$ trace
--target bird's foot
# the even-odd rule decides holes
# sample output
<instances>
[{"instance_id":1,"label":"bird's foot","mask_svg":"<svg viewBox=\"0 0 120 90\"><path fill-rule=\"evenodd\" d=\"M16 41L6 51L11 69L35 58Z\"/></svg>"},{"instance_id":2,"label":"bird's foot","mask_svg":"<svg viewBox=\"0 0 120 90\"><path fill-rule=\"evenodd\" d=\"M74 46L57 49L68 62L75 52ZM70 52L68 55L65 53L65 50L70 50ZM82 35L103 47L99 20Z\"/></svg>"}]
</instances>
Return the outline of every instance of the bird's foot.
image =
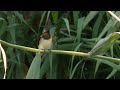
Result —
<instances>
[{"instance_id":1,"label":"bird's foot","mask_svg":"<svg viewBox=\"0 0 120 90\"><path fill-rule=\"evenodd\" d=\"M48 50L51 54L51 49L49 49Z\"/></svg>"}]
</instances>

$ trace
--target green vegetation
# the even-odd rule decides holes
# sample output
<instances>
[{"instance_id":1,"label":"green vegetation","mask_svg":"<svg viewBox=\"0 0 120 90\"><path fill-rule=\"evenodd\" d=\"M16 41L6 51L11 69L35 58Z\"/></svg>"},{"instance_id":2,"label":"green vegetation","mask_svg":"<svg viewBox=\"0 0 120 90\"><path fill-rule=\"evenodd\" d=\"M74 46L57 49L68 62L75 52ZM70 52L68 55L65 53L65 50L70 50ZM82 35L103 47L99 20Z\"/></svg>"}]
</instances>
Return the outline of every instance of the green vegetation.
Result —
<instances>
[{"instance_id":1,"label":"green vegetation","mask_svg":"<svg viewBox=\"0 0 120 90\"><path fill-rule=\"evenodd\" d=\"M120 45L119 47L120 41L119 42L120 34L120 22L108 12L104 11L0 11L0 44L1 42L0 51L2 53L0 56L0 78L3 79L6 73L6 79L63 79L119 79L120 75L120 53L119 55L120 49ZM52 36L54 36L54 45L51 50L38 50L38 44L40 36L44 27L48 27ZM120 17L120 11L113 12L116 16ZM40 53L44 53L43 57L41 57ZM7 67L6 66L5 61L7 61ZM7 68L7 72L5 73L6 68Z\"/></svg>"}]
</instances>

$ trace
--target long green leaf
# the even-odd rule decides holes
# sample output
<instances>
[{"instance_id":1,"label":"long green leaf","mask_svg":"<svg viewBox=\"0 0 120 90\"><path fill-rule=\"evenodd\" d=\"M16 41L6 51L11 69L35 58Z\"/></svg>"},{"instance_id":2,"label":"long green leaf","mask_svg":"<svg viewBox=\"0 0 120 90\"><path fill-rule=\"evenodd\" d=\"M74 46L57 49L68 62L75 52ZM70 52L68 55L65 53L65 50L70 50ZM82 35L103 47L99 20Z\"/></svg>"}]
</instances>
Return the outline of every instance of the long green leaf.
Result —
<instances>
[{"instance_id":1,"label":"long green leaf","mask_svg":"<svg viewBox=\"0 0 120 90\"><path fill-rule=\"evenodd\" d=\"M49 28L50 27L49 20L50 12L52 11L48 11L46 20L45 25L46 26Z\"/></svg>"},{"instance_id":2,"label":"long green leaf","mask_svg":"<svg viewBox=\"0 0 120 90\"><path fill-rule=\"evenodd\" d=\"M70 69L70 73L69 77L71 77L72 79L73 73L72 76L71 75L73 66L73 64L75 56L72 56L71 64L70 67L71 65ZM82 43L81 43L79 44L78 44L74 50L75 51L77 51L80 47ZM74 72L75 72L75 71L74 70Z\"/></svg>"},{"instance_id":3,"label":"long green leaf","mask_svg":"<svg viewBox=\"0 0 120 90\"><path fill-rule=\"evenodd\" d=\"M7 74L7 79L11 79L12 77L13 71L15 67L15 63L12 63L10 67L9 66L9 70Z\"/></svg>"},{"instance_id":4,"label":"long green leaf","mask_svg":"<svg viewBox=\"0 0 120 90\"><path fill-rule=\"evenodd\" d=\"M109 35L103 39L102 39L95 45L93 49L89 52L90 56L93 56L103 54L109 49L110 49L110 48L113 44L114 42L120 38L120 32L115 32Z\"/></svg>"},{"instance_id":5,"label":"long green leaf","mask_svg":"<svg viewBox=\"0 0 120 90\"><path fill-rule=\"evenodd\" d=\"M70 79L72 79L78 66L82 61L82 60L78 62L74 68L70 76Z\"/></svg>"},{"instance_id":6,"label":"long green leaf","mask_svg":"<svg viewBox=\"0 0 120 90\"><path fill-rule=\"evenodd\" d=\"M33 60L31 65L27 74L26 79L39 79L40 77L40 71L41 59L41 55L39 54L37 54Z\"/></svg>"},{"instance_id":7,"label":"long green leaf","mask_svg":"<svg viewBox=\"0 0 120 90\"><path fill-rule=\"evenodd\" d=\"M83 28L83 22L85 18L86 17L81 17L83 18L78 19L77 30L77 36L76 36L78 40L78 43L80 43L81 35Z\"/></svg>"},{"instance_id":8,"label":"long green leaf","mask_svg":"<svg viewBox=\"0 0 120 90\"><path fill-rule=\"evenodd\" d=\"M73 11L73 17L75 26L77 26L77 22L79 17L80 11Z\"/></svg>"},{"instance_id":9,"label":"long green leaf","mask_svg":"<svg viewBox=\"0 0 120 90\"><path fill-rule=\"evenodd\" d=\"M88 26L88 24L98 13L98 11L90 11L86 18L85 19L83 23L83 30L87 24Z\"/></svg>"},{"instance_id":10,"label":"long green leaf","mask_svg":"<svg viewBox=\"0 0 120 90\"><path fill-rule=\"evenodd\" d=\"M51 11L52 16L54 24L55 23L56 23L58 19L58 11Z\"/></svg>"},{"instance_id":11,"label":"long green leaf","mask_svg":"<svg viewBox=\"0 0 120 90\"><path fill-rule=\"evenodd\" d=\"M103 17L103 14L104 16L105 12L100 12L98 17L93 28L92 38L93 36L93 38L97 37L99 30Z\"/></svg>"},{"instance_id":12,"label":"long green leaf","mask_svg":"<svg viewBox=\"0 0 120 90\"><path fill-rule=\"evenodd\" d=\"M47 12L48 11L44 11L42 14L42 16L40 20L39 27L39 31L41 26L41 25L45 16L45 15Z\"/></svg>"},{"instance_id":13,"label":"long green leaf","mask_svg":"<svg viewBox=\"0 0 120 90\"><path fill-rule=\"evenodd\" d=\"M42 79L42 78L47 72L48 70L49 72L50 64L48 57L47 59L46 57L41 67L40 74L40 79Z\"/></svg>"},{"instance_id":14,"label":"long green leaf","mask_svg":"<svg viewBox=\"0 0 120 90\"><path fill-rule=\"evenodd\" d=\"M114 69L115 69L120 71L120 65L118 65L112 62L107 60L104 60L96 58L94 59L101 61L101 63L103 63L113 68Z\"/></svg>"},{"instance_id":15,"label":"long green leaf","mask_svg":"<svg viewBox=\"0 0 120 90\"><path fill-rule=\"evenodd\" d=\"M75 39L75 37L71 36L72 37L60 38L58 41L58 43L64 43L67 42L65 43L69 42L73 42Z\"/></svg>"},{"instance_id":16,"label":"long green leaf","mask_svg":"<svg viewBox=\"0 0 120 90\"><path fill-rule=\"evenodd\" d=\"M54 78L53 77L53 63L52 54L49 54L49 58L50 66L50 79Z\"/></svg>"},{"instance_id":17,"label":"long green leaf","mask_svg":"<svg viewBox=\"0 0 120 90\"><path fill-rule=\"evenodd\" d=\"M0 45L0 54L2 54L4 64L4 68L5 70L3 79L7 78L6 77L7 64L6 58L6 54L2 46L1 47L1 42ZM0 56L0 58L1 58L1 57Z\"/></svg>"},{"instance_id":18,"label":"long green leaf","mask_svg":"<svg viewBox=\"0 0 120 90\"><path fill-rule=\"evenodd\" d=\"M57 55L53 55L53 59L52 68L52 79L57 79L58 67L58 61L59 63Z\"/></svg>"},{"instance_id":19,"label":"long green leaf","mask_svg":"<svg viewBox=\"0 0 120 90\"><path fill-rule=\"evenodd\" d=\"M111 17L111 18L106 25L98 37L98 41L101 37L104 37L102 36L106 34L105 33L109 31L111 28L115 27L115 25L116 25L118 21L115 19ZM120 11L118 11L115 13L119 18L120 16Z\"/></svg>"},{"instance_id":20,"label":"long green leaf","mask_svg":"<svg viewBox=\"0 0 120 90\"><path fill-rule=\"evenodd\" d=\"M111 73L106 77L106 79L110 79L111 77L115 75L118 70L117 69L113 69Z\"/></svg>"},{"instance_id":21,"label":"long green leaf","mask_svg":"<svg viewBox=\"0 0 120 90\"><path fill-rule=\"evenodd\" d=\"M84 72L85 62L87 61L83 62L81 73L80 78L82 78L84 74Z\"/></svg>"},{"instance_id":22,"label":"long green leaf","mask_svg":"<svg viewBox=\"0 0 120 90\"><path fill-rule=\"evenodd\" d=\"M22 13L21 15L18 11L14 11L14 14L25 24L37 35L36 31L25 21L22 15Z\"/></svg>"},{"instance_id":23,"label":"long green leaf","mask_svg":"<svg viewBox=\"0 0 120 90\"><path fill-rule=\"evenodd\" d=\"M69 22L67 18L63 18L64 21L68 30L70 36L70 27Z\"/></svg>"},{"instance_id":24,"label":"long green leaf","mask_svg":"<svg viewBox=\"0 0 120 90\"><path fill-rule=\"evenodd\" d=\"M98 62L98 59L95 67L94 77L95 79L96 72L97 72L99 67L101 63L100 59Z\"/></svg>"},{"instance_id":25,"label":"long green leaf","mask_svg":"<svg viewBox=\"0 0 120 90\"><path fill-rule=\"evenodd\" d=\"M0 18L0 39L1 37L7 30L7 23L5 19L4 18Z\"/></svg>"},{"instance_id":26,"label":"long green leaf","mask_svg":"<svg viewBox=\"0 0 120 90\"><path fill-rule=\"evenodd\" d=\"M15 34L16 30L15 27L8 27L10 33L12 38L12 40L16 45L16 32ZM14 24L15 22L15 16L11 15L8 15L7 20L8 18L8 22L10 26Z\"/></svg>"}]
</instances>

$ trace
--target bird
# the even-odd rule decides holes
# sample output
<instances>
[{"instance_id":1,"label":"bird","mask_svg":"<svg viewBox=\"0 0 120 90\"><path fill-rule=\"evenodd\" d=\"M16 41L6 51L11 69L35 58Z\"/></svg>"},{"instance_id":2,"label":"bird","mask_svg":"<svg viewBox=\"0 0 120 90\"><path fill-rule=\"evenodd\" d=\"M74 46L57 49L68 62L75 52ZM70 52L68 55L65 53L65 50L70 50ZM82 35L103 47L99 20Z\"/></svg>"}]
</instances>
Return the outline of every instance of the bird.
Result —
<instances>
[{"instance_id":1,"label":"bird","mask_svg":"<svg viewBox=\"0 0 120 90\"><path fill-rule=\"evenodd\" d=\"M41 36L40 37L38 48L40 50L47 50L51 48L53 44L53 39L50 33L49 32L48 28L44 28Z\"/></svg>"}]
</instances>

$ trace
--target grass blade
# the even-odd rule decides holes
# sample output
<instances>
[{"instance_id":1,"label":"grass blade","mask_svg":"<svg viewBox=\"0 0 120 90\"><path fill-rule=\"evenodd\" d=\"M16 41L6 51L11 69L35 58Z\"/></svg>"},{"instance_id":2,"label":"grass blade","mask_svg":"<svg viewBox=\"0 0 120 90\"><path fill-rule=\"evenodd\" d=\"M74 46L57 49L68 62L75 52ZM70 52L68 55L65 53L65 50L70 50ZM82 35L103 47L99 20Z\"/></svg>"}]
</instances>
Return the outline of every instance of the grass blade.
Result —
<instances>
[{"instance_id":1,"label":"grass blade","mask_svg":"<svg viewBox=\"0 0 120 90\"><path fill-rule=\"evenodd\" d=\"M97 37L99 30L103 17L103 14L104 16L105 12L100 12L98 17L93 28L93 30L92 37L95 38Z\"/></svg>"},{"instance_id":2,"label":"grass blade","mask_svg":"<svg viewBox=\"0 0 120 90\"><path fill-rule=\"evenodd\" d=\"M80 11L73 11L73 14L74 24L76 27L77 23L79 17Z\"/></svg>"},{"instance_id":3,"label":"grass blade","mask_svg":"<svg viewBox=\"0 0 120 90\"><path fill-rule=\"evenodd\" d=\"M71 65L70 69L70 73L69 77L71 77L73 65L74 60L75 56L72 56L71 64L70 67ZM75 47L74 51L77 51L80 47L82 43L78 44L76 48Z\"/></svg>"},{"instance_id":4,"label":"grass blade","mask_svg":"<svg viewBox=\"0 0 120 90\"><path fill-rule=\"evenodd\" d=\"M48 11L46 20L45 25L45 26L50 27L49 20L49 16L51 11Z\"/></svg>"},{"instance_id":5,"label":"grass blade","mask_svg":"<svg viewBox=\"0 0 120 90\"><path fill-rule=\"evenodd\" d=\"M106 79L110 79L111 77L115 75L118 70L117 69L113 69L111 73L106 77Z\"/></svg>"},{"instance_id":6,"label":"grass blade","mask_svg":"<svg viewBox=\"0 0 120 90\"><path fill-rule=\"evenodd\" d=\"M96 60L101 62L102 63L106 64L113 68L112 72L105 78L108 79L115 75L115 73L119 70L120 72L120 63L119 65L115 64L112 62L105 60L100 59L96 59Z\"/></svg>"},{"instance_id":7,"label":"grass blade","mask_svg":"<svg viewBox=\"0 0 120 90\"><path fill-rule=\"evenodd\" d=\"M83 62L81 73L80 79L81 78L82 78L84 74L84 71L85 63L87 61ZM84 75L84 77L85 77L85 76Z\"/></svg>"},{"instance_id":8,"label":"grass blade","mask_svg":"<svg viewBox=\"0 0 120 90\"><path fill-rule=\"evenodd\" d=\"M27 74L26 79L39 79L40 77L40 71L41 59L41 55L39 54L37 54L33 60L31 65L29 69Z\"/></svg>"},{"instance_id":9,"label":"grass blade","mask_svg":"<svg viewBox=\"0 0 120 90\"><path fill-rule=\"evenodd\" d=\"M13 25L15 22L15 16L11 15L8 15L7 17L9 25L10 26L11 26L10 28L9 26L8 28L12 38L12 40L16 45L16 32L15 34L16 30L14 26L12 27L11 25Z\"/></svg>"},{"instance_id":10,"label":"grass blade","mask_svg":"<svg viewBox=\"0 0 120 90\"><path fill-rule=\"evenodd\" d=\"M83 17L79 19L78 18L77 30L77 36L76 36L78 40L78 43L80 43L81 35L83 28L83 22L85 18Z\"/></svg>"},{"instance_id":11,"label":"grass blade","mask_svg":"<svg viewBox=\"0 0 120 90\"><path fill-rule=\"evenodd\" d=\"M24 19L22 15L22 13L21 15L18 11L14 11L14 14L25 24L37 35L36 31L29 25L28 24Z\"/></svg>"},{"instance_id":12,"label":"grass blade","mask_svg":"<svg viewBox=\"0 0 120 90\"><path fill-rule=\"evenodd\" d=\"M53 22L56 23L58 19L58 15L59 15L58 11L51 11Z\"/></svg>"},{"instance_id":13,"label":"grass blade","mask_svg":"<svg viewBox=\"0 0 120 90\"><path fill-rule=\"evenodd\" d=\"M49 69L50 67L50 63L48 58L45 58L45 59L42 66L41 65L40 75L40 79L42 79L42 78L46 73Z\"/></svg>"},{"instance_id":14,"label":"grass blade","mask_svg":"<svg viewBox=\"0 0 120 90\"><path fill-rule=\"evenodd\" d=\"M49 54L49 58L50 66L50 79L54 78L53 77L52 72L53 74L53 70L52 66L53 68L52 62L53 64L52 55L53 54Z\"/></svg>"},{"instance_id":15,"label":"grass blade","mask_svg":"<svg viewBox=\"0 0 120 90\"><path fill-rule=\"evenodd\" d=\"M70 76L70 79L72 79L78 66L82 61L82 60L78 62L74 68Z\"/></svg>"},{"instance_id":16,"label":"grass blade","mask_svg":"<svg viewBox=\"0 0 120 90\"><path fill-rule=\"evenodd\" d=\"M69 22L67 18L63 18L64 21L68 30L70 36L70 29Z\"/></svg>"},{"instance_id":17,"label":"grass blade","mask_svg":"<svg viewBox=\"0 0 120 90\"><path fill-rule=\"evenodd\" d=\"M109 49L110 49L110 48L113 44L114 42L120 38L120 32L115 32L109 35L103 39L102 39L95 45L93 49L89 52L90 56L93 56L103 54Z\"/></svg>"},{"instance_id":18,"label":"grass blade","mask_svg":"<svg viewBox=\"0 0 120 90\"><path fill-rule=\"evenodd\" d=\"M97 72L99 67L101 63L100 59L99 61L97 61L94 74L94 78L95 78L96 72Z\"/></svg>"},{"instance_id":19,"label":"grass blade","mask_svg":"<svg viewBox=\"0 0 120 90\"><path fill-rule=\"evenodd\" d=\"M120 65L118 65L114 63L107 60L104 60L96 58L95 59L100 61L105 64L113 68L114 69L119 70L120 72Z\"/></svg>"},{"instance_id":20,"label":"grass blade","mask_svg":"<svg viewBox=\"0 0 120 90\"><path fill-rule=\"evenodd\" d=\"M105 35L106 32L110 30L110 28L112 28L116 25L118 21L116 19L112 18L108 21L108 23L107 24L102 31L98 37L99 38L95 40L98 40ZM120 11L118 11L115 13L119 18L120 16Z\"/></svg>"},{"instance_id":21,"label":"grass blade","mask_svg":"<svg viewBox=\"0 0 120 90\"><path fill-rule=\"evenodd\" d=\"M44 11L40 20L39 27L39 31L41 26L41 25L45 16L45 15L47 12L48 11Z\"/></svg>"},{"instance_id":22,"label":"grass blade","mask_svg":"<svg viewBox=\"0 0 120 90\"><path fill-rule=\"evenodd\" d=\"M7 61L6 61L6 55L4 49L2 47L0 42L0 54L2 53L3 61L4 62L4 69L5 69L5 73L4 73L4 76L3 79L5 79L6 76L6 71L7 71ZM1 56L1 55L0 56ZM1 58L1 57L0 58Z\"/></svg>"},{"instance_id":23,"label":"grass blade","mask_svg":"<svg viewBox=\"0 0 120 90\"><path fill-rule=\"evenodd\" d=\"M83 23L83 30L87 24L88 26L88 24L98 13L98 11L90 11L86 18L85 19Z\"/></svg>"}]
</instances>

